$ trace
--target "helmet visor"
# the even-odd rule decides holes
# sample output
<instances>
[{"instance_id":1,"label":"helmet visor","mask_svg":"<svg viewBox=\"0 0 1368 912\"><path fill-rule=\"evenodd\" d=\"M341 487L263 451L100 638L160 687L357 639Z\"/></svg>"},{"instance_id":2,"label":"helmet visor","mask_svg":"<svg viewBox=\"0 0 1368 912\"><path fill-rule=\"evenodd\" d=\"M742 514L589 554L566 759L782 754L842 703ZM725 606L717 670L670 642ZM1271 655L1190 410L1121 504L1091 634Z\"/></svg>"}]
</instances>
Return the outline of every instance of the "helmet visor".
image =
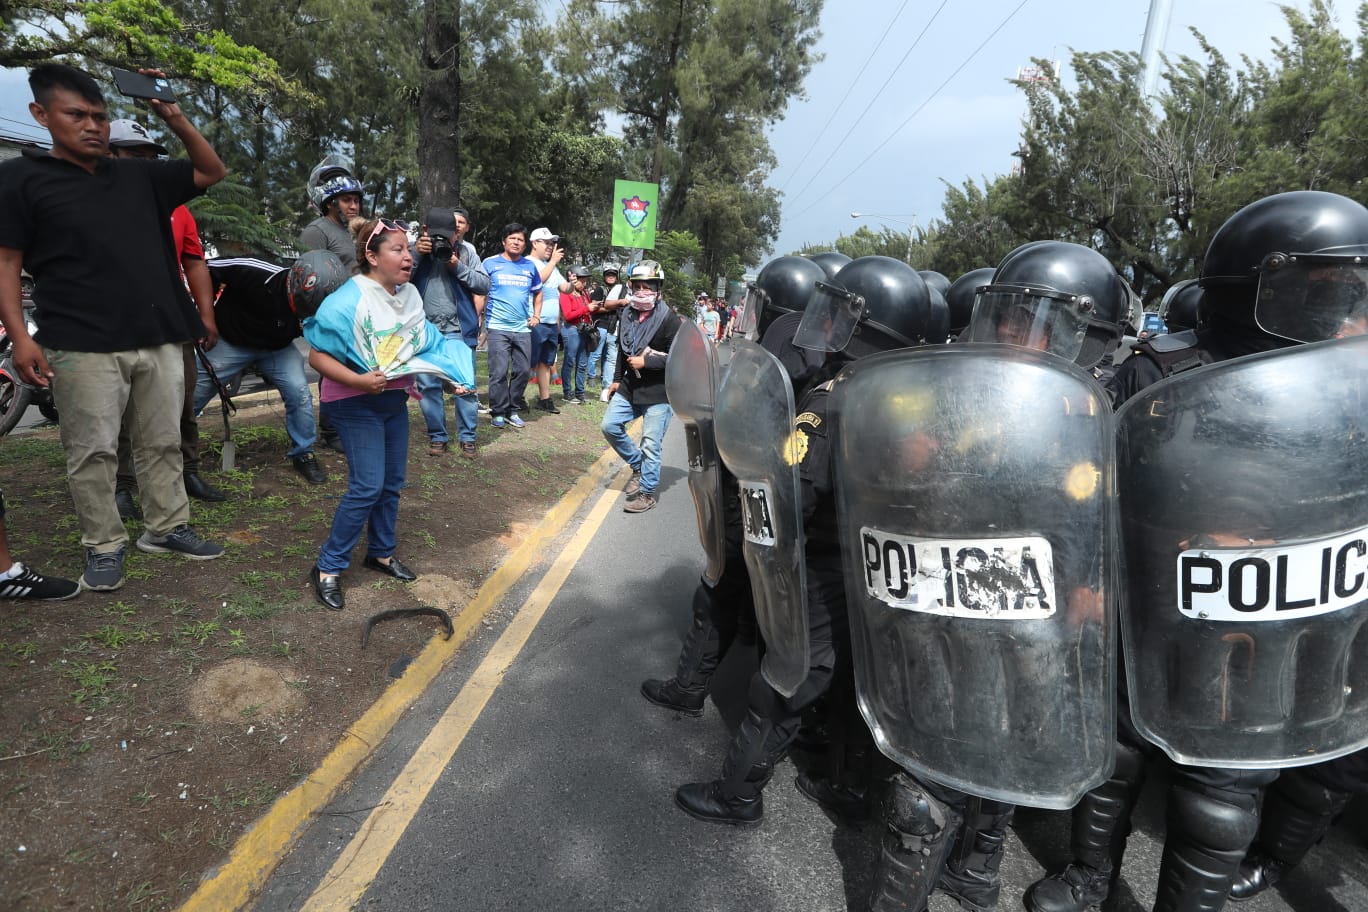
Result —
<instances>
[{"instance_id":1,"label":"helmet visor","mask_svg":"<svg viewBox=\"0 0 1368 912\"><path fill-rule=\"evenodd\" d=\"M1080 297L1037 287L1004 285L990 285L982 289L977 297L967 332L966 341L1006 344L1048 352L1073 362L1080 353L1087 328L1087 320Z\"/></svg>"},{"instance_id":2,"label":"helmet visor","mask_svg":"<svg viewBox=\"0 0 1368 912\"><path fill-rule=\"evenodd\" d=\"M768 301L768 294L761 288L751 284L744 298L740 303L734 332L737 332L748 338L753 338L753 334L757 331L761 314Z\"/></svg>"},{"instance_id":3,"label":"helmet visor","mask_svg":"<svg viewBox=\"0 0 1368 912\"><path fill-rule=\"evenodd\" d=\"M1260 275L1255 312L1256 322L1263 331L1281 337L1307 343L1368 333L1368 264L1363 256L1308 254L1271 254L1264 262Z\"/></svg>"},{"instance_id":4,"label":"helmet visor","mask_svg":"<svg viewBox=\"0 0 1368 912\"><path fill-rule=\"evenodd\" d=\"M844 350L852 337L865 309L865 301L863 297L826 282L818 281L806 307L793 341L794 346L818 351L837 352Z\"/></svg>"}]
</instances>

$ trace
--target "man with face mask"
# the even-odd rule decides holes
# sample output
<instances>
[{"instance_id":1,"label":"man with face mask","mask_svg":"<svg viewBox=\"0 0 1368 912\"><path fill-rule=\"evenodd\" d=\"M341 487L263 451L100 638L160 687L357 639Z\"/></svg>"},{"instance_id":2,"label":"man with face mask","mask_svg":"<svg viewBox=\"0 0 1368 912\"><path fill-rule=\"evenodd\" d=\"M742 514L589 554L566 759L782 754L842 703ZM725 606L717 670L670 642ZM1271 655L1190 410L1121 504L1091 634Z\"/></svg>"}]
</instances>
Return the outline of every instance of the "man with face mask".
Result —
<instances>
[{"instance_id":1,"label":"man with face mask","mask_svg":"<svg viewBox=\"0 0 1368 912\"><path fill-rule=\"evenodd\" d=\"M613 384L609 387L611 398L601 424L603 435L634 472L625 492L629 496L624 512L643 513L656 506L660 472L663 438L673 413L668 401L665 384L665 368L668 353L681 320L661 297L663 273L658 262L646 260L634 265L628 276L628 307L622 311L619 333L619 353ZM640 447L626 433L625 426L637 416L644 420Z\"/></svg>"}]
</instances>

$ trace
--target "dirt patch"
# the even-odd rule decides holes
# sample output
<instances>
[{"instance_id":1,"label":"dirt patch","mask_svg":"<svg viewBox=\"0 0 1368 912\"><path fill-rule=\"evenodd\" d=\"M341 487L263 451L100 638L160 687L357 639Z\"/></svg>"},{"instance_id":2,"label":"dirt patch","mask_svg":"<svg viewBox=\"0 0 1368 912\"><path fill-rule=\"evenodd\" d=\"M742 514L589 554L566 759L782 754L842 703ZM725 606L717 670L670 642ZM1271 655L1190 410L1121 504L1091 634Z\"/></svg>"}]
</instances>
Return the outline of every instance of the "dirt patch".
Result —
<instances>
[{"instance_id":1,"label":"dirt patch","mask_svg":"<svg viewBox=\"0 0 1368 912\"><path fill-rule=\"evenodd\" d=\"M346 462L338 453L318 452L330 482L309 486L290 467L280 398L271 393L233 419L238 470L203 474L232 495L224 504L192 503L192 523L205 537L227 544L224 558L202 563L128 550L124 588L57 603L0 603L0 910L169 909L182 902L257 816L310 772L441 626L429 616L377 624L364 650L360 640L368 616L392 608L431 605L455 613L472 599L488 576L603 450L600 403L532 416L525 430L496 432L482 419L478 460L429 456L421 414L412 405L408 481L401 500L398 554L420 577L408 586L361 567L364 539L343 579L347 608L328 612L314 601L307 577L345 484ZM84 560L55 430L0 438L0 460L12 552L45 572L75 577ZM218 468L219 423L201 422L206 470Z\"/></svg>"},{"instance_id":2,"label":"dirt patch","mask_svg":"<svg viewBox=\"0 0 1368 912\"><path fill-rule=\"evenodd\" d=\"M206 671L188 693L188 707L199 722L236 722L245 717L255 715L278 722L296 716L307 703L298 686L301 682L293 677L294 671L289 666L271 667L259 661L247 659L230 659Z\"/></svg>"}]
</instances>

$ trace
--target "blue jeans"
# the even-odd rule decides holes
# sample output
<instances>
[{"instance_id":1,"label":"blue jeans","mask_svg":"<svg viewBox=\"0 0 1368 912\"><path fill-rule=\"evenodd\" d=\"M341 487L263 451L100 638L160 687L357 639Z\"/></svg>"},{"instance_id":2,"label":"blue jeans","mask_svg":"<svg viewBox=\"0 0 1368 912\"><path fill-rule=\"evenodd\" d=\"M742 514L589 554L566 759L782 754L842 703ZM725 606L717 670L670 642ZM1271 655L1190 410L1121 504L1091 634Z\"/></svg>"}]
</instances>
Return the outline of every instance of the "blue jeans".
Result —
<instances>
[{"instance_id":1,"label":"blue jeans","mask_svg":"<svg viewBox=\"0 0 1368 912\"><path fill-rule=\"evenodd\" d=\"M421 395L420 410L424 417L428 436L432 443L442 443L450 441L445 416L445 404L441 378L431 374L418 374L416 378L416 386ZM473 391L464 396L453 396L458 432L458 440L463 443L475 443L478 413L477 394ZM462 335L458 332L443 333L447 339L464 343ZM472 346L472 365L474 362L474 350Z\"/></svg>"},{"instance_id":2,"label":"blue jeans","mask_svg":"<svg viewBox=\"0 0 1368 912\"><path fill-rule=\"evenodd\" d=\"M218 376L225 383L246 368L255 364L260 372L280 393L286 409L286 429L293 445L286 455L291 458L311 452L315 446L316 428L311 390L304 373L304 356L291 344L275 350L266 350L234 345L221 337L217 344L205 353ZM218 393L204 366L200 365L194 395L193 411L198 414Z\"/></svg>"},{"instance_id":3,"label":"blue jeans","mask_svg":"<svg viewBox=\"0 0 1368 912\"><path fill-rule=\"evenodd\" d=\"M561 324L561 337L564 348L562 358L560 375L563 395L568 399L578 395L582 399L586 380L588 354L583 345L578 327Z\"/></svg>"},{"instance_id":4,"label":"blue jeans","mask_svg":"<svg viewBox=\"0 0 1368 912\"><path fill-rule=\"evenodd\" d=\"M401 489L405 482L408 446L408 393L403 390L388 390L378 395L362 395L323 403L322 409L336 427L346 452L348 467L348 487L338 503L329 536L321 547L317 564L323 573L338 573L350 566L350 556L364 528L368 538L367 557L390 558L395 552L397 516Z\"/></svg>"},{"instance_id":5,"label":"blue jeans","mask_svg":"<svg viewBox=\"0 0 1368 912\"><path fill-rule=\"evenodd\" d=\"M603 385L608 385L616 369L618 349L618 342L616 334L610 334L602 327L598 327L599 342L597 347L590 357L588 377L591 381L600 377L600 362L602 358L602 369L601 373Z\"/></svg>"},{"instance_id":6,"label":"blue jeans","mask_svg":"<svg viewBox=\"0 0 1368 912\"><path fill-rule=\"evenodd\" d=\"M674 413L668 403L646 406L635 406L620 393L614 393L608 405L601 423L601 430L605 438L622 459L633 469L641 472L640 490L645 493L655 493L659 485L663 437ZM641 446L637 445L625 431L625 426L636 417L643 417Z\"/></svg>"}]
</instances>

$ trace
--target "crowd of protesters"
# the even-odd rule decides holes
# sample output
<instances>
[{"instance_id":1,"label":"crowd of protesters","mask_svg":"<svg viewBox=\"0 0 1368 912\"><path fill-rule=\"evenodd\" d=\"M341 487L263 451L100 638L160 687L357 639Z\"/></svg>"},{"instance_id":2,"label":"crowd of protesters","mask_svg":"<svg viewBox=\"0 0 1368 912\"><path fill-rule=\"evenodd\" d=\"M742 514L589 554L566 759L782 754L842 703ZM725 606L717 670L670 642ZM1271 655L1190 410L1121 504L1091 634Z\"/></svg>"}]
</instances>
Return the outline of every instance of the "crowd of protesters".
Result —
<instances>
[{"instance_id":1,"label":"crowd of protesters","mask_svg":"<svg viewBox=\"0 0 1368 912\"><path fill-rule=\"evenodd\" d=\"M185 148L179 161L136 120L110 121L99 85L84 71L58 63L31 70L32 116L51 133L52 145L0 165L0 318L11 337L14 368L23 382L52 389L86 561L78 582L47 576L9 556L0 495L0 598L62 599L123 586L129 521L143 520L138 550L210 561L225 551L191 527L188 500L221 501L227 496L200 476L198 414L250 367L281 394L290 444L286 457L309 484L329 481L314 447L327 446L347 455L347 487L310 575L319 601L330 610L345 607L340 577L364 531L366 567L405 581L416 577L394 554L399 497L408 460L408 397L418 399L433 458L452 452L446 401L452 399L458 455L478 459L476 432L481 412L495 429L523 430L528 407L558 415L551 387L561 386L561 405L581 405L596 384L609 407L602 432L633 469L627 511L640 513L654 506L662 436L671 416L663 392L664 360L677 318L661 301L659 267L650 263L642 281L619 285L619 267L604 265L599 283L583 264L561 268L567 252L554 231L511 223L500 231L500 253L481 259L470 240L471 213L459 205L432 207L421 224L362 215L365 192L346 161L331 155L310 172L307 189L317 216L299 235L300 258L292 267L250 257L207 258L186 203L227 174L216 153L175 104L152 99L148 106ZM488 407L481 407L473 375L476 350L488 352ZM20 271L33 275L34 336L26 331ZM635 417L646 417L647 429L639 448L624 428ZM320 375L318 419L305 363ZM630 345L619 346L619 326L629 328ZM537 402L528 406L528 383L536 383Z\"/></svg>"}]
</instances>

